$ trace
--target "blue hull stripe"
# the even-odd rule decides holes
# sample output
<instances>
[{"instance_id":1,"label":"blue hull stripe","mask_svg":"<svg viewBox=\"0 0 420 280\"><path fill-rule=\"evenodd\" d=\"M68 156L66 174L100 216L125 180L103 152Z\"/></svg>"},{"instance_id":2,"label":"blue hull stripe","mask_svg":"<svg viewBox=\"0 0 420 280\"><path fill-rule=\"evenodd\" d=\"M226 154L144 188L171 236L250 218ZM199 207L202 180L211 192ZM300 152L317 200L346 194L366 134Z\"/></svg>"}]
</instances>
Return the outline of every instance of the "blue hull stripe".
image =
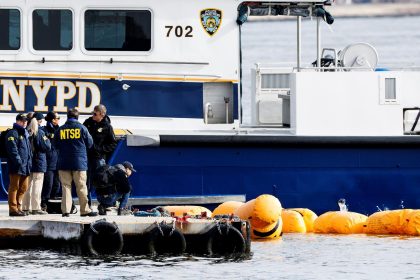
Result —
<instances>
[{"instance_id":1,"label":"blue hull stripe","mask_svg":"<svg viewBox=\"0 0 420 280\"><path fill-rule=\"evenodd\" d=\"M350 210L368 214L377 211L377 207L395 209L400 207L401 203L407 208L420 208L420 151L420 147L407 148L337 147L267 147L128 147L124 146L116 158L116 162L127 160L132 161L139 172L132 177L134 187L133 196L165 196L231 194L246 194L247 201L265 193L272 194L278 197L285 208L300 207L310 208L319 214L331 210L338 210L337 202L341 197L347 200Z\"/></svg>"},{"instance_id":2,"label":"blue hull stripe","mask_svg":"<svg viewBox=\"0 0 420 280\"><path fill-rule=\"evenodd\" d=\"M90 82L96 84L100 90L101 94L101 102L107 106L109 115L149 117L186 118L203 118L203 82L197 82L150 81L129 80L119 81L114 79L110 80L106 80L60 79L60 81L81 82ZM22 111L34 111L34 105L37 104L36 96L31 86L25 86L25 109ZM52 110L57 101L57 91L53 85L50 89L46 98L46 105ZM234 118L238 119L238 84L232 84L234 95ZM78 107L78 97L77 94L73 98L65 101L65 106L70 107ZM21 80L27 80L27 77L15 78L17 77L1 77L0 79ZM3 104L3 88L0 84L0 104ZM51 79L31 78L30 80L55 81L58 79ZM122 88L125 83L131 87L125 92ZM87 104L91 103L90 94L87 94ZM16 109L11 102L13 113ZM10 113L10 111L0 111L3 112Z\"/></svg>"},{"instance_id":3,"label":"blue hull stripe","mask_svg":"<svg viewBox=\"0 0 420 280\"><path fill-rule=\"evenodd\" d=\"M279 198L284 208L307 207L319 214L338 209L337 201L341 198L346 198L350 210L370 215L379 208L398 209L402 204L406 208L420 208L420 147L369 147L365 146L351 147L244 147L207 147L203 146L191 147L176 146L170 147L128 147L123 143L113 163L117 163L130 160L138 171L130 179L134 187L132 197L155 196L186 196L246 194L247 201L261 194L272 194ZM1 199L6 200L6 196L2 192ZM2 177L8 182L8 176Z\"/></svg>"}]
</instances>

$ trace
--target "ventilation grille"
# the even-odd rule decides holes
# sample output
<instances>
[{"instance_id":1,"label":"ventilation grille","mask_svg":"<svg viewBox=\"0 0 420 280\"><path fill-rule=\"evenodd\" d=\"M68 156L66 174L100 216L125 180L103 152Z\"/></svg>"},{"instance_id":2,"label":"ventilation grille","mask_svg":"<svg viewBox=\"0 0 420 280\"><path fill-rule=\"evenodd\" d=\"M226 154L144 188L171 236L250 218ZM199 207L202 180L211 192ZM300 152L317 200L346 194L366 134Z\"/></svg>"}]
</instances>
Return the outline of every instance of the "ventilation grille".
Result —
<instances>
[{"instance_id":1,"label":"ventilation grille","mask_svg":"<svg viewBox=\"0 0 420 280\"><path fill-rule=\"evenodd\" d=\"M261 88L262 90L283 89L290 88L289 84L289 74L261 74Z\"/></svg>"}]
</instances>

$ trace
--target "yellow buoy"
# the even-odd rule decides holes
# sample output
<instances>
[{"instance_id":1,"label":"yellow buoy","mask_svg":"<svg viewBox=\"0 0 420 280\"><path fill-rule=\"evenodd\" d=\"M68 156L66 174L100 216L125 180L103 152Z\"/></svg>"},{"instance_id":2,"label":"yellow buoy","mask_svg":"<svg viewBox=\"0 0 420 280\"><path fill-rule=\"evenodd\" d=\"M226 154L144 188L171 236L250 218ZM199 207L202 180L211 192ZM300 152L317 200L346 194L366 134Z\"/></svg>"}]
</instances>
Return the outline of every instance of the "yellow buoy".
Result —
<instances>
[{"instance_id":1,"label":"yellow buoy","mask_svg":"<svg viewBox=\"0 0 420 280\"><path fill-rule=\"evenodd\" d=\"M315 231L314 230L314 221L318 218L317 214L312 211L312 210L305 208L293 208L287 210L292 210L300 213L302 216L304 220L306 228L306 231L307 233Z\"/></svg>"},{"instance_id":2,"label":"yellow buoy","mask_svg":"<svg viewBox=\"0 0 420 280\"><path fill-rule=\"evenodd\" d=\"M243 202L233 201L228 201L221 204L213 210L212 217L216 216L217 215L229 215L233 214L236 210L238 208L244 204Z\"/></svg>"},{"instance_id":3,"label":"yellow buoy","mask_svg":"<svg viewBox=\"0 0 420 280\"><path fill-rule=\"evenodd\" d=\"M306 227L305 222L303 217L299 212L291 210L283 209L281 216L282 217L283 227L283 232L286 233L306 233Z\"/></svg>"},{"instance_id":4,"label":"yellow buoy","mask_svg":"<svg viewBox=\"0 0 420 280\"><path fill-rule=\"evenodd\" d=\"M406 232L410 214L414 211L410 209L402 209L398 210L385 211L377 212L369 216L367 222L367 226L365 232L369 234L405 234Z\"/></svg>"},{"instance_id":5,"label":"yellow buoy","mask_svg":"<svg viewBox=\"0 0 420 280\"><path fill-rule=\"evenodd\" d=\"M420 210L413 210L408 216L408 223L405 230L406 234L415 236L419 236L420 234Z\"/></svg>"},{"instance_id":6,"label":"yellow buoy","mask_svg":"<svg viewBox=\"0 0 420 280\"><path fill-rule=\"evenodd\" d=\"M281 214L282 209L280 201L275 197L271 195L261 195L255 199L249 201L244 204L237 209L234 214L245 220L249 220L251 227L251 237L256 238L277 238L281 236L282 229L282 225Z\"/></svg>"},{"instance_id":7,"label":"yellow buoy","mask_svg":"<svg viewBox=\"0 0 420 280\"><path fill-rule=\"evenodd\" d=\"M359 213L343 211L331 211L321 215L315 220L314 225L314 232L319 233L330 233L347 234L362 233L368 217Z\"/></svg>"},{"instance_id":8,"label":"yellow buoy","mask_svg":"<svg viewBox=\"0 0 420 280\"><path fill-rule=\"evenodd\" d=\"M209 209L206 208L201 206L185 205L181 205L177 206L164 206L163 208L169 212L174 214L176 216L181 217L185 214L193 216L196 215L201 215L203 211L204 212L206 213L207 217L211 217L212 213Z\"/></svg>"}]
</instances>

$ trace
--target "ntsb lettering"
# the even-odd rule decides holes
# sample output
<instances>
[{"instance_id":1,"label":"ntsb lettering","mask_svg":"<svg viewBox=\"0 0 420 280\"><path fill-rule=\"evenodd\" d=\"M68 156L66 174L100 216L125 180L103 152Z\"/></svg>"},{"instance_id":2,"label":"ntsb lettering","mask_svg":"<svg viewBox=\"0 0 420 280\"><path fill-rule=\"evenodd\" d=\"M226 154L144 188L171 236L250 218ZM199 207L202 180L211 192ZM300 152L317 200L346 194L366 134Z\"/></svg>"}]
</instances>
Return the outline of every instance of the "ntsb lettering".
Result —
<instances>
[{"instance_id":1,"label":"ntsb lettering","mask_svg":"<svg viewBox=\"0 0 420 280\"><path fill-rule=\"evenodd\" d=\"M81 137L81 133L79 128L75 129L64 129L60 130L60 138L61 140L74 139L80 139Z\"/></svg>"}]
</instances>

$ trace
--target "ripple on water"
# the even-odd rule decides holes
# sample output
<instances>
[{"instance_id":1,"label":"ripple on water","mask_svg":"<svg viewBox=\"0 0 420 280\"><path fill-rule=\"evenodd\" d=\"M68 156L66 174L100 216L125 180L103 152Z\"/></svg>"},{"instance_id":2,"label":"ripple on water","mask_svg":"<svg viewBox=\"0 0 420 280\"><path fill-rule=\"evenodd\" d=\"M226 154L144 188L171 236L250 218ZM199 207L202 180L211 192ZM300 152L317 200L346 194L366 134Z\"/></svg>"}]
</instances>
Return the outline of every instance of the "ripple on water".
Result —
<instances>
[{"instance_id":1,"label":"ripple on water","mask_svg":"<svg viewBox=\"0 0 420 280\"><path fill-rule=\"evenodd\" d=\"M44 251L4 250L0 251L0 275L6 279L70 279L112 279L119 277L126 279L265 279L415 279L420 273L420 267L416 264L419 256L418 251L412 248L420 248L420 238L389 236L343 235L285 234L282 240L259 242L253 242L252 247L253 254L250 258L241 260L235 259L197 257L188 255L176 257L163 257L151 259L146 257L125 255L116 257L102 258L95 258L60 254L52 251Z\"/></svg>"}]
</instances>

